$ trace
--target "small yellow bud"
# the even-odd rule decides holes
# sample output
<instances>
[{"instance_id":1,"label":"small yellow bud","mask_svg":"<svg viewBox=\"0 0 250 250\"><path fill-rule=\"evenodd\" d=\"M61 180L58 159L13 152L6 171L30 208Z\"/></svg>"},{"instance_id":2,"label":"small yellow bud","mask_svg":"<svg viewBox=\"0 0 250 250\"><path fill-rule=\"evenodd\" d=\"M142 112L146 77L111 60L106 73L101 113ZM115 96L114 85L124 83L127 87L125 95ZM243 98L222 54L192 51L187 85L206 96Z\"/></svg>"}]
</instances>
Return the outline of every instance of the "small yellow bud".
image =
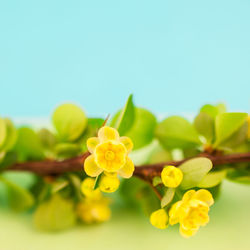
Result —
<instances>
[{"instance_id":1,"label":"small yellow bud","mask_svg":"<svg viewBox=\"0 0 250 250\"><path fill-rule=\"evenodd\" d=\"M81 184L81 191L86 197L99 198L101 197L101 193L99 189L100 188L98 188L94 190L95 180L96 179L91 178L87 177L89 178L85 178Z\"/></svg>"},{"instance_id":2,"label":"small yellow bud","mask_svg":"<svg viewBox=\"0 0 250 250\"><path fill-rule=\"evenodd\" d=\"M108 175L106 175L104 174L101 178L99 185L101 191L103 192L110 193L115 192L118 188L120 184L120 181L118 177L117 176L117 175L112 176Z\"/></svg>"},{"instance_id":3,"label":"small yellow bud","mask_svg":"<svg viewBox=\"0 0 250 250\"><path fill-rule=\"evenodd\" d=\"M167 225L168 221L168 216L165 210L164 209L160 209L155 211L151 214L150 219L150 223L155 227L160 229L164 229L167 228L168 224Z\"/></svg>"},{"instance_id":4,"label":"small yellow bud","mask_svg":"<svg viewBox=\"0 0 250 250\"><path fill-rule=\"evenodd\" d=\"M86 199L82 202L77 205L77 210L76 210L79 217L82 221L89 224L99 222L104 222L110 219L111 215L111 211L108 205L107 199L103 198L98 201L93 201Z\"/></svg>"},{"instance_id":5,"label":"small yellow bud","mask_svg":"<svg viewBox=\"0 0 250 250\"><path fill-rule=\"evenodd\" d=\"M165 166L161 173L161 178L163 183L166 187L175 188L179 186L182 181L183 177L183 175L182 171L174 166Z\"/></svg>"}]
</instances>

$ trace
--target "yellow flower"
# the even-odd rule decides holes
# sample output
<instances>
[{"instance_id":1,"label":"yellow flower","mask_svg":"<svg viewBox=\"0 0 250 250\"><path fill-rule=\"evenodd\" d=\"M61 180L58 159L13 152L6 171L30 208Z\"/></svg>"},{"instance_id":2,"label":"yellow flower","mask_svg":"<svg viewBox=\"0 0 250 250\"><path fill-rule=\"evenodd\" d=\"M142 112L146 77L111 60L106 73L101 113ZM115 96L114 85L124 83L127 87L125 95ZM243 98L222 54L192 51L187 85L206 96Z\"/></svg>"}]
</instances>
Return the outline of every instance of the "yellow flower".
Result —
<instances>
[{"instance_id":1,"label":"yellow flower","mask_svg":"<svg viewBox=\"0 0 250 250\"><path fill-rule=\"evenodd\" d=\"M94 199L99 199L101 197L101 193L99 188L96 188L94 191L95 179L88 177L86 178L85 178L81 184L81 191L85 196L86 197Z\"/></svg>"},{"instance_id":2,"label":"yellow flower","mask_svg":"<svg viewBox=\"0 0 250 250\"><path fill-rule=\"evenodd\" d=\"M150 223L155 227L160 229L164 229L167 228L168 224L167 225L168 220L168 216L165 210L163 209L159 209L155 211L151 214L150 219Z\"/></svg>"},{"instance_id":3,"label":"yellow flower","mask_svg":"<svg viewBox=\"0 0 250 250\"><path fill-rule=\"evenodd\" d=\"M87 198L82 202L78 204L76 209L77 213L77 214L82 221L88 224L102 222L104 222L110 219L111 215L111 211L108 205L110 201L106 198L102 197L101 199L94 201Z\"/></svg>"},{"instance_id":4,"label":"yellow flower","mask_svg":"<svg viewBox=\"0 0 250 250\"><path fill-rule=\"evenodd\" d=\"M112 175L104 174L101 178L99 185L101 191L103 192L112 193L110 192L115 192L118 188L120 184L120 181L118 177L116 176L118 175Z\"/></svg>"},{"instance_id":5,"label":"yellow flower","mask_svg":"<svg viewBox=\"0 0 250 250\"><path fill-rule=\"evenodd\" d=\"M180 169L175 167L176 166L165 166L161 173L161 178L163 183L166 187L175 188L180 185L181 182L183 178L183 174L181 170Z\"/></svg>"},{"instance_id":6,"label":"yellow flower","mask_svg":"<svg viewBox=\"0 0 250 250\"><path fill-rule=\"evenodd\" d=\"M125 178L130 178L134 171L134 165L132 161L128 156L128 153L133 149L133 144L130 138L126 137L120 137L118 131L113 128L107 126L103 126L98 132L98 137L92 137L87 140L87 145L88 149L91 154L84 162L84 169L87 174L92 177L95 177L99 175L104 171L107 173L118 174Z\"/></svg>"},{"instance_id":7,"label":"yellow flower","mask_svg":"<svg viewBox=\"0 0 250 250\"><path fill-rule=\"evenodd\" d=\"M208 223L209 219L208 212L210 207L214 202L213 198L210 192L204 189L197 190L199 191L191 190L187 191L184 195L181 201L179 201L173 204L169 212L169 223L172 225L180 222L180 233L185 237L189 237L195 234L198 230L200 226L204 226Z\"/></svg>"}]
</instances>

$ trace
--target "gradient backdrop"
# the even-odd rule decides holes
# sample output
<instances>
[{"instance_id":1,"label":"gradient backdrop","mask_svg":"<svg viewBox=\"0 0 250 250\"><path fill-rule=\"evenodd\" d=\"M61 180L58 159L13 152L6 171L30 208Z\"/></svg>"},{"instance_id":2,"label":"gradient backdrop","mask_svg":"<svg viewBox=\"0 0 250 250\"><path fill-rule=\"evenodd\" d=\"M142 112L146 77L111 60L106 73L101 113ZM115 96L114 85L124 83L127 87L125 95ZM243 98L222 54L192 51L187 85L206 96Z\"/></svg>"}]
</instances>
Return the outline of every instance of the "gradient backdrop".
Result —
<instances>
[{"instance_id":1,"label":"gradient backdrop","mask_svg":"<svg viewBox=\"0 0 250 250\"><path fill-rule=\"evenodd\" d=\"M206 0L140 1L133 0L120 1L116 0L96 1L67 1L59 0L27 1L1 0L0 5L0 115L15 117L41 117L48 116L57 104L66 101L78 102L90 115L104 115L115 111L122 106L130 93L135 93L135 104L147 107L158 113L196 112L201 105L208 102L225 101L232 111L249 111L250 103L250 0ZM5 210L0 210L0 250L23 250L58 249L62 250L95 249L157 249L209 249L218 250L249 249L250 241L250 221L249 217L250 205L250 189L246 186L225 183L222 198L212 210L211 223L194 238L187 241L183 239L172 228L169 232L157 230L151 227L146 219L123 211L117 212L109 223L96 227L81 227L57 234L46 234L38 233L31 228L30 216L15 215Z\"/></svg>"}]
</instances>

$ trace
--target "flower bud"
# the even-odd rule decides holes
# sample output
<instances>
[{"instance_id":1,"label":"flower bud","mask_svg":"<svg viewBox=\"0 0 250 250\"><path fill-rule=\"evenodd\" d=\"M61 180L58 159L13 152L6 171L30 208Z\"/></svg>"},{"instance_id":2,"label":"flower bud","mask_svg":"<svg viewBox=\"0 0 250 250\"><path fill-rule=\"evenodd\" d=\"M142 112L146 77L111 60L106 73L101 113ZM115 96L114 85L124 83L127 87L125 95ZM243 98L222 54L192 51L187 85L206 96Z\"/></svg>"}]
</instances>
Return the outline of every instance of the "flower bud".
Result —
<instances>
[{"instance_id":1,"label":"flower bud","mask_svg":"<svg viewBox=\"0 0 250 250\"><path fill-rule=\"evenodd\" d=\"M174 166L165 166L161 173L161 178L163 183L166 187L175 188L179 186L182 181L183 177L183 175L182 171Z\"/></svg>"},{"instance_id":2,"label":"flower bud","mask_svg":"<svg viewBox=\"0 0 250 250\"><path fill-rule=\"evenodd\" d=\"M168 216L165 210L164 209L160 209L155 211L151 214L150 219L150 223L155 227L160 229L164 229L167 228L168 224L167 225L168 220Z\"/></svg>"}]
</instances>

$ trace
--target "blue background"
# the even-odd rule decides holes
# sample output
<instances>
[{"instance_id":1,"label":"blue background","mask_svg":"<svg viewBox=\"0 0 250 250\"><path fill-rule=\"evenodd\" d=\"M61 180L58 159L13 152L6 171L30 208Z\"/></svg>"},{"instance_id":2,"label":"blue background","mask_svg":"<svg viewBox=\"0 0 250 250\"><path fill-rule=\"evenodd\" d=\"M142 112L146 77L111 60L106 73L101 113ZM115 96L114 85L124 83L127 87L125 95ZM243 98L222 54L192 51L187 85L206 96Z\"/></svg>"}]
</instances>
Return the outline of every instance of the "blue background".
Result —
<instances>
[{"instance_id":1,"label":"blue background","mask_svg":"<svg viewBox=\"0 0 250 250\"><path fill-rule=\"evenodd\" d=\"M160 113L165 112L175 113L186 112L195 112L203 103L222 101L226 102L231 110L249 111L250 94L250 0L215 0L203 1L199 0L147 1L126 0L102 1L54 1L50 0L36 1L8 1L0 1L0 115L19 116L48 116L57 104L69 100L82 105L89 115L103 115L115 111L123 105L129 93L134 93L136 104Z\"/></svg>"}]
</instances>

